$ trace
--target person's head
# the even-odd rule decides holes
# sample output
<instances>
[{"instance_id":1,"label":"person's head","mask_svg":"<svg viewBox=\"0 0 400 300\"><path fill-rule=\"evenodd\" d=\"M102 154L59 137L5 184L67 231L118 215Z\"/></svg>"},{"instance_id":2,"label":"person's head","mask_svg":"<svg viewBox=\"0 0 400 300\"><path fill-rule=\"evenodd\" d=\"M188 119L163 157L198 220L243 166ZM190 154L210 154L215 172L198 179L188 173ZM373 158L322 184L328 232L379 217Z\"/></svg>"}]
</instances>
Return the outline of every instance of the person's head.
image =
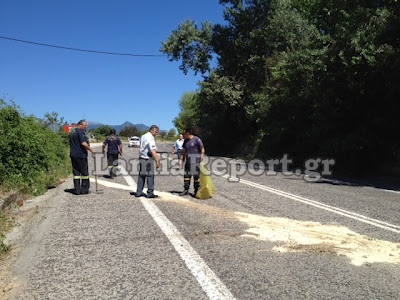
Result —
<instances>
[{"instance_id":1,"label":"person's head","mask_svg":"<svg viewBox=\"0 0 400 300\"><path fill-rule=\"evenodd\" d=\"M186 139L187 139L194 134L193 133L193 132L191 128L188 128L184 129L184 130L183 134L185 138Z\"/></svg>"},{"instance_id":2,"label":"person's head","mask_svg":"<svg viewBox=\"0 0 400 300\"><path fill-rule=\"evenodd\" d=\"M150 133L154 136L156 136L158 134L159 128L158 126L154 125L152 125L149 130Z\"/></svg>"},{"instance_id":3,"label":"person's head","mask_svg":"<svg viewBox=\"0 0 400 300\"><path fill-rule=\"evenodd\" d=\"M85 119L81 120L80 120L77 125L77 127L85 131L86 131L88 125Z\"/></svg>"},{"instance_id":4,"label":"person's head","mask_svg":"<svg viewBox=\"0 0 400 300\"><path fill-rule=\"evenodd\" d=\"M110 135L115 135L116 134L116 130L115 129L111 129L110 131Z\"/></svg>"},{"instance_id":5,"label":"person's head","mask_svg":"<svg viewBox=\"0 0 400 300\"><path fill-rule=\"evenodd\" d=\"M179 134L179 139L182 140L183 138L183 134Z\"/></svg>"}]
</instances>

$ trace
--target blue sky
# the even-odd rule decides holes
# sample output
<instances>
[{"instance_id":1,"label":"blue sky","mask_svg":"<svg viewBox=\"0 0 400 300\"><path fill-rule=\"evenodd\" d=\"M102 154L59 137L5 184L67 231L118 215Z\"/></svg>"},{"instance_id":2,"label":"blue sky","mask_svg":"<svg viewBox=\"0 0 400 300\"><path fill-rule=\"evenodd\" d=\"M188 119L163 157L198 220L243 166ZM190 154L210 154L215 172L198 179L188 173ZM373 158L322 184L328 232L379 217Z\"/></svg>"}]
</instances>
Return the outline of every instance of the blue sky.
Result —
<instances>
[{"instance_id":1,"label":"blue sky","mask_svg":"<svg viewBox=\"0 0 400 300\"><path fill-rule=\"evenodd\" d=\"M149 125L156 124L162 129L168 130L174 127L172 121L179 113L178 102L184 92L192 91L198 88L197 83L202 77L191 72L185 75L180 71L178 62L171 62L165 57L142 57L116 56L78 52L33 45L0 39L0 97L8 101L13 100L27 114L42 118L45 113L55 111L68 122L76 122L82 118L107 124L117 125L127 121ZM189 18L199 23L206 20L215 23L223 23L223 6L216 0L195 1L191 0L154 1L118 0L113 1L99 0L56 0L0 0L0 36L61 46L101 51L138 54L160 54L161 41L165 41L173 29L177 28L179 22Z\"/></svg>"}]
</instances>

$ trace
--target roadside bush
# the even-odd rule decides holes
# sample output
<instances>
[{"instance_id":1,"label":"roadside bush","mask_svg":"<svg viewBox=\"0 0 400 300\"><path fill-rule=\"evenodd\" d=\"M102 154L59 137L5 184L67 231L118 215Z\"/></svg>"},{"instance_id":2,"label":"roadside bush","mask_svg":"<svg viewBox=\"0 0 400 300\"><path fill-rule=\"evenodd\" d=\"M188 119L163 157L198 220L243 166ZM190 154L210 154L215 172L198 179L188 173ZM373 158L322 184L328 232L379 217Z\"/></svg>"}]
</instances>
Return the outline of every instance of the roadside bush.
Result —
<instances>
[{"instance_id":1,"label":"roadside bush","mask_svg":"<svg viewBox=\"0 0 400 300\"><path fill-rule=\"evenodd\" d=\"M5 189L18 189L25 193L35 195L39 195L43 193L50 187L54 186L59 182L60 178L65 178L70 171L67 147L64 139L57 134L42 126L40 121L32 116L27 117L20 113L15 105L9 105L0 99L0 134L2 138L0 140L0 184Z\"/></svg>"}]
</instances>

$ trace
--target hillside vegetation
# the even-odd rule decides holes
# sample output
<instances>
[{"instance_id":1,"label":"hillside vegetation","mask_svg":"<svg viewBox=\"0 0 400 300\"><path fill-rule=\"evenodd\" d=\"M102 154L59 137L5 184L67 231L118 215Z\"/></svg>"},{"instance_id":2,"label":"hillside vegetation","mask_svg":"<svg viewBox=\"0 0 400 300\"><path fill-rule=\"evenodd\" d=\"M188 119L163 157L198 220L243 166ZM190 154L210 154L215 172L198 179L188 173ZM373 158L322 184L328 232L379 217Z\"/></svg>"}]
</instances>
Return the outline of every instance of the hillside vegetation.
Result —
<instances>
[{"instance_id":1,"label":"hillside vegetation","mask_svg":"<svg viewBox=\"0 0 400 300\"><path fill-rule=\"evenodd\" d=\"M32 195L39 195L43 193L50 187L54 187L63 178L67 177L71 170L68 154L68 136L62 133L54 133L44 126L42 121L32 116L26 116L17 109L16 105L10 105L0 99L0 144L0 186L3 191L15 190Z\"/></svg>"},{"instance_id":2,"label":"hillside vegetation","mask_svg":"<svg viewBox=\"0 0 400 300\"><path fill-rule=\"evenodd\" d=\"M186 74L189 70L203 74L204 78L196 92L184 94L180 102L181 112L175 120L176 128L195 127L203 139L208 151L216 154L251 155L269 158L280 158L285 152L299 164L311 157L327 157L336 159L336 169L357 174L376 170L381 164L395 164L400 142L400 119L397 115L400 109L400 3L396 0L219 0L224 7L225 24L212 24L204 21L200 26L190 19L181 22L162 45L161 52L168 54L170 60L181 61L180 69ZM217 59L216 67L210 68L213 57Z\"/></svg>"}]
</instances>

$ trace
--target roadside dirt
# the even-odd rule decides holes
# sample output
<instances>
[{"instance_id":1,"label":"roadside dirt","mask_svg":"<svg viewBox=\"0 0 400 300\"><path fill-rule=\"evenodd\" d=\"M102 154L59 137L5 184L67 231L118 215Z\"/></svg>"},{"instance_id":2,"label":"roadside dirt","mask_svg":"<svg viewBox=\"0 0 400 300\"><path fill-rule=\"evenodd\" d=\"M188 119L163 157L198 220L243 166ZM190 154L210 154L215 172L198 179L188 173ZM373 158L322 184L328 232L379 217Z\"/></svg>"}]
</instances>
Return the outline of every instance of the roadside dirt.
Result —
<instances>
[{"instance_id":1,"label":"roadside dirt","mask_svg":"<svg viewBox=\"0 0 400 300\"><path fill-rule=\"evenodd\" d=\"M39 224L41 224L43 220L47 218L52 209L51 206L51 201L57 193L63 192L65 182L54 189L49 190L46 194L39 197L28 199L24 198L23 205L13 208L10 212L14 214L14 221L15 225L11 231L6 234L5 244L10 245L12 249L0 256L0 299L13 299L20 285L16 277L13 277L15 263L19 259L22 252L30 242L31 238L34 234Z\"/></svg>"}]
</instances>

